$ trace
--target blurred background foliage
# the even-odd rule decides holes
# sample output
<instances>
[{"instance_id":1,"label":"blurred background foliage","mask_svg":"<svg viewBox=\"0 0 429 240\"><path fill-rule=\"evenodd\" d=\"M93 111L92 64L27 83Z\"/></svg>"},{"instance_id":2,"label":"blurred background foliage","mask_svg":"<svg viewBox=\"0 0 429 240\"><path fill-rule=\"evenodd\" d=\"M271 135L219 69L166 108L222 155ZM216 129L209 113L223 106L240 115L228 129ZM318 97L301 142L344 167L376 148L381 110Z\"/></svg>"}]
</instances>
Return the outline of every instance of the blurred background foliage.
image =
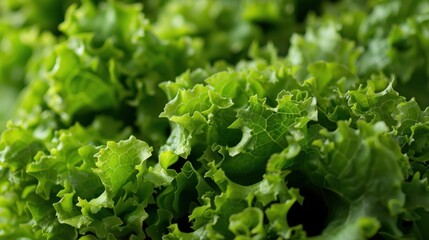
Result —
<instances>
[{"instance_id":1,"label":"blurred background foliage","mask_svg":"<svg viewBox=\"0 0 429 240\"><path fill-rule=\"evenodd\" d=\"M141 26L152 35L153 40L175 44L180 41L189 47L183 46L181 51L192 51L193 58L189 58L180 66L160 75L168 67L159 62L152 64L153 71L145 74L154 79L151 87L147 85L143 98L156 95L158 82L172 80L186 70L222 62L226 64L236 64L239 60L249 58L249 50L253 43L262 46L272 44L277 50L279 56L287 56L290 49L290 39L295 34L303 34L308 29L321 29L327 25L333 26L333 30L343 39L351 41L362 50L357 59L357 72L362 78L381 73L396 79L395 83L399 92L408 98L414 97L423 108L429 105L429 98L425 96L429 89L427 80L429 76L429 26L429 5L427 1L413 0L373 0L369 1L335 0L280 0L266 1L254 0L220 1L168 0L124 0L115 2L131 3L139 5L139 11L143 12L145 23ZM104 1L98 0L60 0L2 0L0 5L0 130L4 128L7 120L18 115L16 105L27 86L37 79L44 78L42 69L56 45L70 40L76 33L89 32L103 27L104 23L85 22L77 23L75 30L60 27L70 13L86 4L102 5ZM309 47L311 40L303 39L302 43L304 48ZM313 60L323 60L328 56L315 55ZM159 112L160 109L150 110L142 108L139 112L152 111ZM107 34L104 39L99 39L98 45L109 39ZM108 28L113 26L107 24L103 28L110 34ZM146 125L153 122L145 122L141 116L141 124ZM84 18L85 14L82 10L80 17ZM129 96L123 100L132 101ZM136 118L142 114L137 111ZM107 110L100 107L97 111ZM137 76L143 73L133 73ZM42 84L37 84L40 90ZM130 94L137 94L131 90Z\"/></svg>"}]
</instances>

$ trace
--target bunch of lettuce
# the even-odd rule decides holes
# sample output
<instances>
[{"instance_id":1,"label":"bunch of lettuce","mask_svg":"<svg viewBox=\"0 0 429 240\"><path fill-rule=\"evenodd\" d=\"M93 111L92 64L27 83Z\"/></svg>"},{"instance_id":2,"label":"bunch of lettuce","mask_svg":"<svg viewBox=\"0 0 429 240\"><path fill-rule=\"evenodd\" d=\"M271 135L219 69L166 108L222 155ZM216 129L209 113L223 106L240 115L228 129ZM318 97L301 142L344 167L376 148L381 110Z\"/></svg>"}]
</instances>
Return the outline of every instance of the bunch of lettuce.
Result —
<instances>
[{"instance_id":1,"label":"bunch of lettuce","mask_svg":"<svg viewBox=\"0 0 429 240\"><path fill-rule=\"evenodd\" d=\"M424 93L429 81L427 69L428 36L427 25L428 1L303 1L281 0L200 1L190 0L136 1L64 1L44 0L42 5L22 0L0 2L0 120L2 133L0 139L0 239L351 239L427 239L429 219L429 110ZM309 10L317 13L307 17Z\"/></svg>"}]
</instances>

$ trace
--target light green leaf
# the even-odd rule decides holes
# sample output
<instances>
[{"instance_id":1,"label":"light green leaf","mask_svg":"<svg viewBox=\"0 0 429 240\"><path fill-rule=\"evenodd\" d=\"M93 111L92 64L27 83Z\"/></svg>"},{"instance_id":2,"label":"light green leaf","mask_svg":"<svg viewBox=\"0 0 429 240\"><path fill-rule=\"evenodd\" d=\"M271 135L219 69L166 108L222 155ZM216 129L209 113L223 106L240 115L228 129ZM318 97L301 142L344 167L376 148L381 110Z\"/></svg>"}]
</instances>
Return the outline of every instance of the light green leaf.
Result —
<instances>
[{"instance_id":1,"label":"light green leaf","mask_svg":"<svg viewBox=\"0 0 429 240\"><path fill-rule=\"evenodd\" d=\"M107 146L103 148L95 155L97 158L96 166L98 167L93 170L99 176L108 193L113 195L111 197L115 196L128 181L132 180L133 175L134 176L138 174L137 167L140 166L146 167L145 161L151 156L152 148L147 145L146 143L132 136L127 140L118 142L118 143L111 141L107 142Z\"/></svg>"},{"instance_id":2,"label":"light green leaf","mask_svg":"<svg viewBox=\"0 0 429 240\"><path fill-rule=\"evenodd\" d=\"M239 213L231 215L229 219L230 220L229 227L230 231L235 234L235 239L265 239L266 235L263 225L263 220L264 216L262 210L258 208L247 208Z\"/></svg>"},{"instance_id":3,"label":"light green leaf","mask_svg":"<svg viewBox=\"0 0 429 240\"><path fill-rule=\"evenodd\" d=\"M259 99L255 96L251 97L249 102L250 106L238 112L238 120L231 125L231 128L238 128L242 130L243 136L239 144L232 148L228 148L228 153L224 155L224 159L222 167L228 176L233 180L239 182L249 182L248 174L253 176L252 181L258 180L262 175L268 160L272 154L280 152L288 145L286 137L295 129L305 129L308 122L312 120L317 120L316 98L307 97L305 93L297 91L296 93L284 92L280 93L277 100L278 104L275 108L271 107L266 104L264 99Z\"/></svg>"}]
</instances>

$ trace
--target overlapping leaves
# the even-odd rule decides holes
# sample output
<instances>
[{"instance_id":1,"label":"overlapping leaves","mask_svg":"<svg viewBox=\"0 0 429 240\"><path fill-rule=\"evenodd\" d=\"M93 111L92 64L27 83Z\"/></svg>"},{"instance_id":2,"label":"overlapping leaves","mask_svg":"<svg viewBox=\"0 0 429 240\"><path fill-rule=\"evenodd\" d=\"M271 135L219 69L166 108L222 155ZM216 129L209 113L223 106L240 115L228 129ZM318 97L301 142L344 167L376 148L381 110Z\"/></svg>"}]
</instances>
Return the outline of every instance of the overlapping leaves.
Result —
<instances>
[{"instance_id":1,"label":"overlapping leaves","mask_svg":"<svg viewBox=\"0 0 429 240\"><path fill-rule=\"evenodd\" d=\"M312 17L304 34L295 33L289 42L292 32L301 30L300 18L319 4L302 10L307 1L200 1L142 1L146 5L123 3L135 1L76 1L68 10L57 32L64 11L44 13L45 9L23 0L1 2L0 14L0 94L1 104L10 106L7 118L14 117L0 138L0 239L307 239L367 239L371 238L408 239L427 239L428 216L429 110L421 110L422 95L416 95L417 100L400 96L416 86L425 89L427 57L424 53L426 48L427 1L357 1L352 4L359 7L352 11L346 7L348 2L324 4L330 14L340 16ZM383 73L396 75L397 81L384 77ZM51 4L64 7L75 1ZM8 17L17 21L11 23L3 22ZM45 0L40 6L49 5L52 0ZM143 10L149 15L150 22L142 15ZM249 58L241 61L249 50ZM350 11L347 16L340 13Z\"/></svg>"}]
</instances>

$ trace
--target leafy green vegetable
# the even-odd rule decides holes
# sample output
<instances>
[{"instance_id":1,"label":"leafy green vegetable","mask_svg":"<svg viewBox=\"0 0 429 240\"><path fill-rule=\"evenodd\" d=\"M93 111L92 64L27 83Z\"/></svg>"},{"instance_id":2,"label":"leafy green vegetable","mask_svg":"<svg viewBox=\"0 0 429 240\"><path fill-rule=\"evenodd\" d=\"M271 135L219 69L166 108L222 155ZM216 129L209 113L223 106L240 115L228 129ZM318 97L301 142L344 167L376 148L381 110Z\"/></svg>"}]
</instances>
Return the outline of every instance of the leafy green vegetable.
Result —
<instances>
[{"instance_id":1,"label":"leafy green vegetable","mask_svg":"<svg viewBox=\"0 0 429 240\"><path fill-rule=\"evenodd\" d=\"M27 0L13 1L8 0L0 2L0 207L0 239L350 239L429 239L429 104L427 100L429 35L427 30L429 1L360 1L272 0L203 1L183 0L142 1L122 0L42 1L38 4Z\"/></svg>"}]
</instances>

